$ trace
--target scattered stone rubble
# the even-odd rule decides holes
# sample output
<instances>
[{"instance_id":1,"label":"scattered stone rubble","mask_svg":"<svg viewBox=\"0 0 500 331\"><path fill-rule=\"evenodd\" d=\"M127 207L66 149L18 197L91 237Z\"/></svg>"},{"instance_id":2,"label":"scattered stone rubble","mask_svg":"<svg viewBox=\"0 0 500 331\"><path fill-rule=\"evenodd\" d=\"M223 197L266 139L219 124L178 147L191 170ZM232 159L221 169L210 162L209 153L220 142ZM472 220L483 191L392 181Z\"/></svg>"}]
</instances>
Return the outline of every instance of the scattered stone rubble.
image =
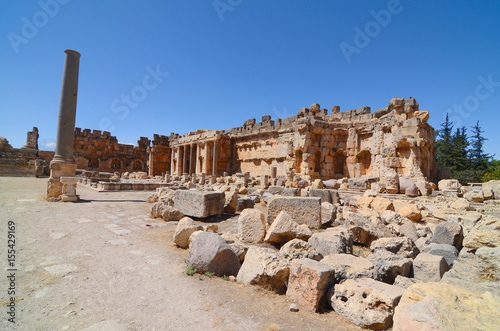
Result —
<instances>
[{"instance_id":1,"label":"scattered stone rubble","mask_svg":"<svg viewBox=\"0 0 500 331\"><path fill-rule=\"evenodd\" d=\"M359 191L359 181L351 191L349 181L330 179L327 186L320 182L304 184L302 188L271 185L262 188L251 176L232 175L204 181L190 177L171 179L170 188L159 188L151 198L152 216L171 221L186 214L178 223L173 241L181 248L189 249L188 266L222 276L235 276L238 283L260 286L288 296L297 307L321 312L332 309L357 326L374 329L414 330L421 329L495 329L500 321L500 201L496 199L500 190L500 181L492 181L480 186L464 187L451 180L441 181L430 194L414 196L406 192L411 185L408 178L397 182L407 186L402 193L394 194L382 189L381 181L367 182L365 192ZM221 213L228 213L226 221L234 223L235 232L220 232L216 229L202 226L208 218L211 226ZM235 214L234 200L252 199L254 206ZM327 188L337 186L331 182L341 182L346 190ZM489 197L478 204L477 196ZM323 211L329 219L324 221Z\"/></svg>"}]
</instances>

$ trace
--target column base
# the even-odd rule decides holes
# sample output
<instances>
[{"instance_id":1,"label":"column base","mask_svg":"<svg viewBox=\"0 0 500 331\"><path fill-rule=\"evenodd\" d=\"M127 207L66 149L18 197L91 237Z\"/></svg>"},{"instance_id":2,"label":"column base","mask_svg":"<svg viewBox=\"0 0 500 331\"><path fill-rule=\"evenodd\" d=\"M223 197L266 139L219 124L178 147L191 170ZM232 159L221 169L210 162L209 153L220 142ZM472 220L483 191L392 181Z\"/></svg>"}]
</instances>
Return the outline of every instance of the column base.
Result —
<instances>
[{"instance_id":1,"label":"column base","mask_svg":"<svg viewBox=\"0 0 500 331\"><path fill-rule=\"evenodd\" d=\"M46 198L51 201L60 197L63 193L63 185L61 182L61 177L75 177L76 173L76 163L72 160L57 159L53 159L50 164L50 177L47 184L47 194Z\"/></svg>"}]
</instances>

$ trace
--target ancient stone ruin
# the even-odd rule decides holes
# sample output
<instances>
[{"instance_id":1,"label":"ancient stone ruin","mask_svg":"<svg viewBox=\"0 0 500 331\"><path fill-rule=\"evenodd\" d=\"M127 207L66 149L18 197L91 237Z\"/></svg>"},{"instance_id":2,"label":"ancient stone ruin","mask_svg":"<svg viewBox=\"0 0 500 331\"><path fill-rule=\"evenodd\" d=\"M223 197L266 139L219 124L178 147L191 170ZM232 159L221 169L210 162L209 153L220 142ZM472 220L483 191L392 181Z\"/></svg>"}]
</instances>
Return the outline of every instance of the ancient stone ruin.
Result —
<instances>
[{"instance_id":1,"label":"ancient stone ruin","mask_svg":"<svg viewBox=\"0 0 500 331\"><path fill-rule=\"evenodd\" d=\"M72 146L79 184L101 191L157 190L149 199L152 217L175 227L171 241L181 249L187 249L186 274L198 273L199 278L217 276L242 284L260 286L287 296L292 303L290 313L303 309L321 312L333 311L359 327L374 329L415 330L436 329L496 329L500 320L500 181L462 186L457 180L439 179L435 161L434 130L427 122L430 113L418 110L418 103L413 99L393 98L386 107L372 113L368 107L342 112L335 106L330 113L316 104L300 109L297 115L274 121L267 115L258 123L253 119L244 122L242 127L221 131L199 130L184 135L154 136L153 141L141 136L137 146L121 144L108 132L75 129ZM0 139L0 161L26 157L38 165L46 155L37 149L37 131L35 127L28 135L26 147L14 151L6 139Z\"/></svg>"}]
</instances>

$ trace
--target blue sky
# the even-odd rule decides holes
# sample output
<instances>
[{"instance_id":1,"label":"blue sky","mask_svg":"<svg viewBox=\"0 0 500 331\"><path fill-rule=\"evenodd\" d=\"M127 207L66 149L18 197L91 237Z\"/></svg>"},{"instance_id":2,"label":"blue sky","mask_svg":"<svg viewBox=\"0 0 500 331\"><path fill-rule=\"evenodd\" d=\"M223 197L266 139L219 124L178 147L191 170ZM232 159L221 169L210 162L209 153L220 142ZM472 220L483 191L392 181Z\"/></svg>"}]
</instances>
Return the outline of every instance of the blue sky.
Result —
<instances>
[{"instance_id":1,"label":"blue sky","mask_svg":"<svg viewBox=\"0 0 500 331\"><path fill-rule=\"evenodd\" d=\"M40 149L54 149L65 48L81 52L79 88L76 125L82 128L109 130L121 142L135 144L141 135L152 138L153 134L185 133L199 129L227 129L239 126L247 119L271 115L273 119L292 116L301 108L316 102L328 109L338 104L342 111L368 106L375 110L386 106L392 97L415 97L421 109L430 111L430 124L438 128L448 110L455 125L470 128L478 119L486 135L485 151L500 157L500 114L500 1L412 1L408 0L372 1L285 0L131 1L42 0L38 1L4 1L0 6L0 136L7 138L15 148L25 144L27 131L37 126L40 132Z\"/></svg>"}]
</instances>

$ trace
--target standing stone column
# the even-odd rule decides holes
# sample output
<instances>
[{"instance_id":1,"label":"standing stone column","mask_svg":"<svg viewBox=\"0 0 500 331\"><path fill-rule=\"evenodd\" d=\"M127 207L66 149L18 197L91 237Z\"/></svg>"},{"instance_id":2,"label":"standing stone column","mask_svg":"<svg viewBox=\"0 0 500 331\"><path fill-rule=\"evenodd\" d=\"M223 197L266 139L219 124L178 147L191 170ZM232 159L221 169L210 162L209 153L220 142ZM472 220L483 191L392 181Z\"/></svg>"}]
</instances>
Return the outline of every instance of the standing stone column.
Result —
<instances>
[{"instance_id":1,"label":"standing stone column","mask_svg":"<svg viewBox=\"0 0 500 331\"><path fill-rule=\"evenodd\" d=\"M173 147L171 150L171 154L170 169L170 173L173 175L175 175L176 172L174 168L175 149Z\"/></svg>"},{"instance_id":2,"label":"standing stone column","mask_svg":"<svg viewBox=\"0 0 500 331\"><path fill-rule=\"evenodd\" d=\"M47 199L60 197L62 193L62 188L61 177L75 177L76 173L76 164L74 159L73 150L77 99L79 68L80 53L70 50L65 50L65 54L66 52L63 74L59 113L58 119L57 138L55 153L54 157L50 164L50 176L47 188Z\"/></svg>"},{"instance_id":3,"label":"standing stone column","mask_svg":"<svg viewBox=\"0 0 500 331\"><path fill-rule=\"evenodd\" d=\"M216 141L214 141L213 152L213 167L212 171L214 177L215 176L217 175L217 145Z\"/></svg>"},{"instance_id":4,"label":"standing stone column","mask_svg":"<svg viewBox=\"0 0 500 331\"><path fill-rule=\"evenodd\" d=\"M189 168L189 173L190 175L194 172L192 171L193 167L194 153L193 153L194 151L193 150L194 144L191 144L190 147L190 151Z\"/></svg>"}]
</instances>

